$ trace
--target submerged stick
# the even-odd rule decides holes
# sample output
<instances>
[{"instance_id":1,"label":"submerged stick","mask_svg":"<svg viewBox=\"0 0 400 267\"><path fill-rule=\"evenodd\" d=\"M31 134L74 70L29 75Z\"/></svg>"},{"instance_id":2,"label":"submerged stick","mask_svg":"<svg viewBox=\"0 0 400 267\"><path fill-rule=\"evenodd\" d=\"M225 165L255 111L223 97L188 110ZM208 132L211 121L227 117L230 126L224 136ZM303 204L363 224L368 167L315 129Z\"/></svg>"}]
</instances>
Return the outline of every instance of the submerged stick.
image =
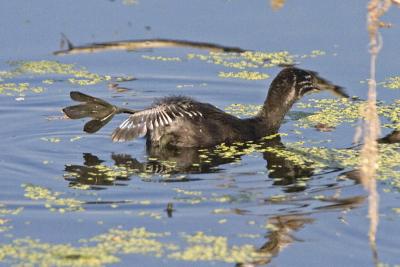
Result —
<instances>
[{"instance_id":1,"label":"submerged stick","mask_svg":"<svg viewBox=\"0 0 400 267\"><path fill-rule=\"evenodd\" d=\"M77 46L73 45L71 41L64 35L62 35L62 43L68 44L67 49L56 51L52 53L57 56L64 55L86 53L92 53L108 51L113 50L120 50L131 51L156 48L181 47L193 48L217 52L242 53L248 51L238 47L232 47L220 45L212 43L191 41L182 40L164 39L151 39L135 40L115 41L109 42L93 43L85 45Z\"/></svg>"}]
</instances>

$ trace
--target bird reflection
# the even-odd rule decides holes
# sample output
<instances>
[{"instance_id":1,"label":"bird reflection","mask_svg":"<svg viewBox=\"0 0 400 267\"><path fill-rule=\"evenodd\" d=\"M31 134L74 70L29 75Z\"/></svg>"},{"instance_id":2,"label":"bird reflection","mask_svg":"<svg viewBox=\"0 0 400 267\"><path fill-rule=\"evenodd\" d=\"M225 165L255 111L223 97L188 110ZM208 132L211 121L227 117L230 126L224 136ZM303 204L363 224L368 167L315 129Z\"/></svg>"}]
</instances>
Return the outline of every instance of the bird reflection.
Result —
<instances>
[{"instance_id":1,"label":"bird reflection","mask_svg":"<svg viewBox=\"0 0 400 267\"><path fill-rule=\"evenodd\" d=\"M281 141L279 135L273 138L256 144L239 144L230 147L222 146L211 149L196 149L190 148L164 149L156 148L149 146L147 149L148 156L146 161L141 162L130 155L124 154L112 154L111 158L115 163L111 166L105 165L103 160L89 153L83 153L84 160L83 165L65 165L65 179L70 182L70 186L83 185L89 185L94 189L100 189L100 186L119 185L124 185L123 181L130 180L131 176L137 175L143 180L151 180L155 177L161 178L163 182L188 181L196 180L184 174L209 173L221 172L222 165L240 161L241 157L252 152L260 151L267 163L266 165L269 177L274 179L273 185L285 186L284 190L289 192L305 190L305 186L296 186L296 178L310 177L313 173L313 169L309 167L294 163L284 156L281 156L269 150L264 150L265 147L283 150L286 148Z\"/></svg>"},{"instance_id":2,"label":"bird reflection","mask_svg":"<svg viewBox=\"0 0 400 267\"><path fill-rule=\"evenodd\" d=\"M256 251L256 255L254 260L246 263L237 263L235 267L245 267L265 265L269 264L275 256L277 256L284 248L297 241L301 241L294 236L294 233L300 230L308 224L312 224L315 220L309 214L295 214L271 216L267 221L267 225L270 230L265 237L267 241L258 249ZM348 197L342 198L339 196L335 196L330 198L324 199L327 205L315 208L315 212L319 212L330 211L334 209L341 211L346 211L360 206L364 201L366 197L362 196Z\"/></svg>"},{"instance_id":3,"label":"bird reflection","mask_svg":"<svg viewBox=\"0 0 400 267\"><path fill-rule=\"evenodd\" d=\"M71 186L80 184L89 185L94 189L103 189L109 185L122 185L133 176L151 180L152 175L161 175L163 182L192 181L190 177L180 178L181 174L206 173L213 173L218 172L222 169L222 165L238 161L250 151L248 145L238 143L234 153L226 147L214 149L159 149L148 147L147 151L148 157L146 161L140 161L127 154L112 154L111 158L115 163L111 166L104 165L104 161L93 155L87 153L83 155L84 161L83 165L65 165L65 179L69 181ZM341 187L334 187L328 186L320 190L336 190L334 195L315 198L313 194L321 195L321 191L311 192L304 194L289 194L283 199L279 200L266 198L262 204L266 206L285 204L288 208L279 209L279 214L267 215L266 225L269 230L265 235L265 242L257 249L249 262L236 262L236 267L268 265L285 247L302 240L296 239L295 234L307 225L312 224L315 220L314 214L323 212L344 211L358 207L364 202L366 196L341 197ZM286 151L286 149L279 136L257 144L251 144L252 148L257 147L256 152L260 150L265 160L269 178L273 179L273 184L282 187L287 193L304 191L307 187L303 182L301 186L296 185L299 178L310 177L314 174L314 168L301 164L297 164L281 154L272 152L276 150ZM172 218L175 210L172 203L168 203L164 210L168 217ZM250 210L232 209L232 212L240 216L245 216L251 214ZM267 147L275 149L263 150ZM297 207L293 210L291 206ZM300 209L303 213L298 213Z\"/></svg>"}]
</instances>

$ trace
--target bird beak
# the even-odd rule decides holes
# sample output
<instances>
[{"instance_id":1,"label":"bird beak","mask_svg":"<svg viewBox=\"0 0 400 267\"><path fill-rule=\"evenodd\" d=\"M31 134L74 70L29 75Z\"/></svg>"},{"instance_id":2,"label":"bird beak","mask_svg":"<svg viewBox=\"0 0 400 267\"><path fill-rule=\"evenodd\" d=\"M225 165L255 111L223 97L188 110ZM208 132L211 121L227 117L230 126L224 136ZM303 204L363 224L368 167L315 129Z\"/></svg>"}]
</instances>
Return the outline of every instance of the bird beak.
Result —
<instances>
[{"instance_id":1,"label":"bird beak","mask_svg":"<svg viewBox=\"0 0 400 267\"><path fill-rule=\"evenodd\" d=\"M336 85L325 79L319 76L318 73L314 72L313 73L315 88L315 89L323 91L328 91L332 93L337 96L345 98L349 98L349 96L346 92L344 88Z\"/></svg>"}]
</instances>

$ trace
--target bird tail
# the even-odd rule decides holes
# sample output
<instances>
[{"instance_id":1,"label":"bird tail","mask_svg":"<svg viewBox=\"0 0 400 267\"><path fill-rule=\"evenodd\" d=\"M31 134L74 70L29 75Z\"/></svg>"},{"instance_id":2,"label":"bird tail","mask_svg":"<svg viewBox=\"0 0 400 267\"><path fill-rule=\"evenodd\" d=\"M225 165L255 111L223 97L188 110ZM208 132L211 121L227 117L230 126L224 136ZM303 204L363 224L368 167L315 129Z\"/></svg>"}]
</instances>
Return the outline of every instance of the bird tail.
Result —
<instances>
[{"instance_id":1,"label":"bird tail","mask_svg":"<svg viewBox=\"0 0 400 267\"><path fill-rule=\"evenodd\" d=\"M101 99L88 95L82 93L77 91L71 91L70 94L71 99L78 102L81 102L81 104L70 106L63 108L63 111L68 118L73 119L79 119L88 117L92 119L84 125L84 131L88 133L94 133L101 129L104 126L117 114L123 113L134 114L136 111L128 109L115 106Z\"/></svg>"}]
</instances>

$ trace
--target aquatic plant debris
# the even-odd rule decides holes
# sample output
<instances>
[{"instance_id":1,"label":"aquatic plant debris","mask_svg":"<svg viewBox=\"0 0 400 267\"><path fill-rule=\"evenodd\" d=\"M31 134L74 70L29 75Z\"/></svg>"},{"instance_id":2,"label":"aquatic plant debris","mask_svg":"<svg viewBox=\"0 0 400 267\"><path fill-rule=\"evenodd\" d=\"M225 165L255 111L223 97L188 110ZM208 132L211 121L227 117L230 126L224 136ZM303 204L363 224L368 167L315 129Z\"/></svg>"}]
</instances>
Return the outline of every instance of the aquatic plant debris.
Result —
<instances>
[{"instance_id":1,"label":"aquatic plant debris","mask_svg":"<svg viewBox=\"0 0 400 267\"><path fill-rule=\"evenodd\" d=\"M44 201L44 206L48 209L53 212L57 211L61 213L76 211L82 211L84 210L83 206L85 202L72 198L65 198L61 197L63 193L59 192L54 192L46 188L39 186L27 184L23 184L22 186L25 190L24 196L28 198L33 200Z\"/></svg>"}]
</instances>

